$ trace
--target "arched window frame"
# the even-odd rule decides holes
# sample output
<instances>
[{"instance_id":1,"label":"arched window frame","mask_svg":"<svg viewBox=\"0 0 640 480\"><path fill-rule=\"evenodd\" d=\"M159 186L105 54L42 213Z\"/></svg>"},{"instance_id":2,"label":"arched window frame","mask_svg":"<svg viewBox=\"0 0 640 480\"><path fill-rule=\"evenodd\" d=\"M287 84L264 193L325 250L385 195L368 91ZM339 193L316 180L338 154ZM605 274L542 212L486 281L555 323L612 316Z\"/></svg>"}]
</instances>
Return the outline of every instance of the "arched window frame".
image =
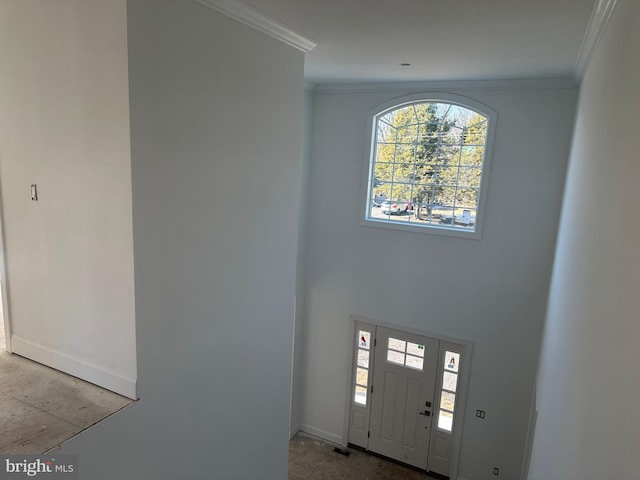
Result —
<instances>
[{"instance_id":1,"label":"arched window frame","mask_svg":"<svg viewBox=\"0 0 640 480\"><path fill-rule=\"evenodd\" d=\"M447 93L435 92L428 92L396 98L376 107L370 111L367 118L365 172L363 179L362 191L361 224L365 226L378 227L406 231L449 236L461 238L476 239L481 239L484 224L493 149L497 119L497 112L483 104L465 96ZM480 114L487 118L488 124L478 201L474 229L465 229L453 226L434 224L415 224L371 217L371 187L373 182L376 147L376 132L378 119L391 111L418 103L445 103L459 106Z\"/></svg>"}]
</instances>

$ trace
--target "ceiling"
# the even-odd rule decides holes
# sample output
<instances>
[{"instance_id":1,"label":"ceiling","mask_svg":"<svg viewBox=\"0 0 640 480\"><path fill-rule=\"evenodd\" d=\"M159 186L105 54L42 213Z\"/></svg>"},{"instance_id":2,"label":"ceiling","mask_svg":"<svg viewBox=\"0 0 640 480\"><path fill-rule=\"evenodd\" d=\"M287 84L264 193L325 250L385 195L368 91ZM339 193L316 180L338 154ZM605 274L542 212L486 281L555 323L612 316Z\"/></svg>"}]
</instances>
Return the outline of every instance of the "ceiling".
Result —
<instances>
[{"instance_id":1,"label":"ceiling","mask_svg":"<svg viewBox=\"0 0 640 480\"><path fill-rule=\"evenodd\" d=\"M595 0L244 0L249 5L319 44L306 55L305 79L317 83L463 80L557 77L572 76ZM400 63L412 64L404 67Z\"/></svg>"}]
</instances>

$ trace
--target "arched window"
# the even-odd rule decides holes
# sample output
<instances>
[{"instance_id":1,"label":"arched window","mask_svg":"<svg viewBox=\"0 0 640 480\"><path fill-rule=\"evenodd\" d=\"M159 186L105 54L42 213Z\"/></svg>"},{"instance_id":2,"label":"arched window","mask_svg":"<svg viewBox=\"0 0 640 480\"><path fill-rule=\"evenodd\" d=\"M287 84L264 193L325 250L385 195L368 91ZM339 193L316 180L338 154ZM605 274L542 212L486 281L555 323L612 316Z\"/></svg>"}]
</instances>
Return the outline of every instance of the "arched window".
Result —
<instances>
[{"instance_id":1,"label":"arched window","mask_svg":"<svg viewBox=\"0 0 640 480\"><path fill-rule=\"evenodd\" d=\"M460 232L465 236L478 238L483 207L482 192L487 187L489 155L495 113L485 108L481 111L466 103L451 101L452 95L446 99L412 101L391 107L373 116L373 124L366 207L366 221L388 226L401 226L411 230L428 229L442 233Z\"/></svg>"}]
</instances>

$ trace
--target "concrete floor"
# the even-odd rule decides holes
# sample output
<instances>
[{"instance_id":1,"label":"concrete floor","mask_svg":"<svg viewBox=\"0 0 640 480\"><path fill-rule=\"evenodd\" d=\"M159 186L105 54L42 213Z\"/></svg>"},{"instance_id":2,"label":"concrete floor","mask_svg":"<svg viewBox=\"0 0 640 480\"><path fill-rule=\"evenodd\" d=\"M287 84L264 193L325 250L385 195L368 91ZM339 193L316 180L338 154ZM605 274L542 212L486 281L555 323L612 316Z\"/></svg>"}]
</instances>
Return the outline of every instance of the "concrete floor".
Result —
<instances>
[{"instance_id":1,"label":"concrete floor","mask_svg":"<svg viewBox=\"0 0 640 480\"><path fill-rule=\"evenodd\" d=\"M289 443L289 480L386 480L433 480L433 477L421 472L354 449L347 449L351 454L347 457L332 451L337 445L300 432Z\"/></svg>"},{"instance_id":2,"label":"concrete floor","mask_svg":"<svg viewBox=\"0 0 640 480\"><path fill-rule=\"evenodd\" d=\"M131 400L109 391L16 355L12 355L3 350L0 354L0 454L42 454L54 448L78 433L131 403Z\"/></svg>"}]
</instances>

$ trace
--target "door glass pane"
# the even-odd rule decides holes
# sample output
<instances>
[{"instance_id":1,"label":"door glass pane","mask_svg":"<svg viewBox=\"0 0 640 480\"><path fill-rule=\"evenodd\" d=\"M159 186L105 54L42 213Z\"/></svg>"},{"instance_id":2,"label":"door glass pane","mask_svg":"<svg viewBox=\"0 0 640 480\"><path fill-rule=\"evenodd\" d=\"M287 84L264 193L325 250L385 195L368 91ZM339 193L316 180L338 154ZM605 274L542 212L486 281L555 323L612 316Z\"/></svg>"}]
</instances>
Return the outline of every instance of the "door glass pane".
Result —
<instances>
[{"instance_id":1,"label":"door glass pane","mask_svg":"<svg viewBox=\"0 0 640 480\"><path fill-rule=\"evenodd\" d=\"M355 394L354 401L359 404L366 406L367 392L367 388L359 386L355 386Z\"/></svg>"},{"instance_id":2,"label":"door glass pane","mask_svg":"<svg viewBox=\"0 0 640 480\"><path fill-rule=\"evenodd\" d=\"M406 342L401 340L390 337L389 340L389 348L395 350L403 352L405 351Z\"/></svg>"},{"instance_id":3,"label":"door glass pane","mask_svg":"<svg viewBox=\"0 0 640 480\"><path fill-rule=\"evenodd\" d=\"M441 395L441 400L440 407L447 410L454 411L455 399L455 394L448 392L443 391Z\"/></svg>"},{"instance_id":4,"label":"door glass pane","mask_svg":"<svg viewBox=\"0 0 640 480\"><path fill-rule=\"evenodd\" d=\"M422 370L423 368L424 359L419 357L417 357L410 355L406 355L406 366L417 369Z\"/></svg>"},{"instance_id":5,"label":"door glass pane","mask_svg":"<svg viewBox=\"0 0 640 480\"><path fill-rule=\"evenodd\" d=\"M369 368L369 351L361 349L359 349L358 352L358 358L357 363L359 367Z\"/></svg>"},{"instance_id":6,"label":"door glass pane","mask_svg":"<svg viewBox=\"0 0 640 480\"><path fill-rule=\"evenodd\" d=\"M388 350L387 355L387 361L388 361L395 364L404 365L405 361L405 355L402 353L397 352L392 350Z\"/></svg>"},{"instance_id":7,"label":"door glass pane","mask_svg":"<svg viewBox=\"0 0 640 480\"><path fill-rule=\"evenodd\" d=\"M445 371L443 377L443 388L450 391L455 392L457 387L457 382L458 376L456 373Z\"/></svg>"},{"instance_id":8,"label":"door glass pane","mask_svg":"<svg viewBox=\"0 0 640 480\"><path fill-rule=\"evenodd\" d=\"M442 374L442 389L440 393L440 401L438 419L438 428L448 432L452 432L456 395L461 355L453 351L445 350L443 358L444 362Z\"/></svg>"},{"instance_id":9,"label":"door glass pane","mask_svg":"<svg viewBox=\"0 0 640 480\"><path fill-rule=\"evenodd\" d=\"M360 348L369 349L370 341L370 332L363 331L359 331L359 339L358 343Z\"/></svg>"},{"instance_id":10,"label":"door glass pane","mask_svg":"<svg viewBox=\"0 0 640 480\"><path fill-rule=\"evenodd\" d=\"M453 352L445 351L445 369L450 371L457 372L459 368L460 354Z\"/></svg>"},{"instance_id":11,"label":"door glass pane","mask_svg":"<svg viewBox=\"0 0 640 480\"><path fill-rule=\"evenodd\" d=\"M360 385L362 385L366 387L368 384L368 370L363 368L357 368L356 377L356 383Z\"/></svg>"},{"instance_id":12,"label":"door glass pane","mask_svg":"<svg viewBox=\"0 0 640 480\"><path fill-rule=\"evenodd\" d=\"M451 432L452 431L453 415L452 413L446 412L441 410L439 413L438 424L438 428Z\"/></svg>"},{"instance_id":13,"label":"door glass pane","mask_svg":"<svg viewBox=\"0 0 640 480\"><path fill-rule=\"evenodd\" d=\"M410 354L415 356L424 357L425 347L422 345L416 344L411 342L407 342L406 352Z\"/></svg>"}]
</instances>

